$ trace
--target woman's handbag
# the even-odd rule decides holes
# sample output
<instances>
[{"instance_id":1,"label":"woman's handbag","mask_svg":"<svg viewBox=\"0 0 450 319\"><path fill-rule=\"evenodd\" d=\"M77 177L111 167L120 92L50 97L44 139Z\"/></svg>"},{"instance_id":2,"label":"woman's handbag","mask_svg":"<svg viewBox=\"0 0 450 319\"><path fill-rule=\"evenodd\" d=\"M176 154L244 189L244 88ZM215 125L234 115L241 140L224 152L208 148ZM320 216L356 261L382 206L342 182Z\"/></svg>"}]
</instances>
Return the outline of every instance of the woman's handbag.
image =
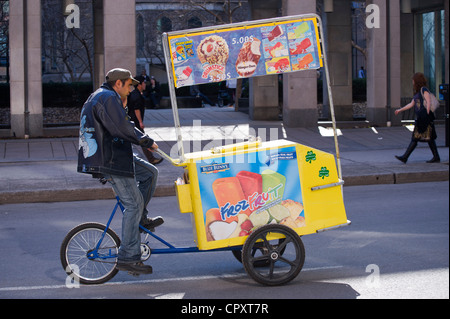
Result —
<instances>
[{"instance_id":1,"label":"woman's handbag","mask_svg":"<svg viewBox=\"0 0 450 319\"><path fill-rule=\"evenodd\" d=\"M430 109L434 114L436 110L440 105L440 103L437 99L435 95L430 92L428 92L430 96L431 106L430 105ZM426 100L423 94L423 88L422 86L421 93L423 100L425 108L427 108L426 101Z\"/></svg>"},{"instance_id":2,"label":"woman's handbag","mask_svg":"<svg viewBox=\"0 0 450 319\"><path fill-rule=\"evenodd\" d=\"M415 140L423 142L427 142L431 140L432 132L432 128L431 124L429 124L424 132L420 133L418 128L417 125L415 126L413 134Z\"/></svg>"}]
</instances>

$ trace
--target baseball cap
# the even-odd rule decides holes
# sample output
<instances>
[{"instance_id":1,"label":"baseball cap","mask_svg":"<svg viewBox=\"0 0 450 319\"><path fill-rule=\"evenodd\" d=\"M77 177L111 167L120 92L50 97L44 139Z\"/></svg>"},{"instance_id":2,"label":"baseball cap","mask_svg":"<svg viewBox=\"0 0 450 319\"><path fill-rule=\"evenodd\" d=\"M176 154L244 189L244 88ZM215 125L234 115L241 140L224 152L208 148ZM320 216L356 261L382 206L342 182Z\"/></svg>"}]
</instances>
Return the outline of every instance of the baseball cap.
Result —
<instances>
[{"instance_id":1,"label":"baseball cap","mask_svg":"<svg viewBox=\"0 0 450 319\"><path fill-rule=\"evenodd\" d=\"M118 80L124 80L131 79L132 81L132 85L136 85L140 83L141 82L132 77L132 75L130 71L122 68L116 68L109 71L108 72L106 76L106 80L109 82L114 82Z\"/></svg>"}]
</instances>

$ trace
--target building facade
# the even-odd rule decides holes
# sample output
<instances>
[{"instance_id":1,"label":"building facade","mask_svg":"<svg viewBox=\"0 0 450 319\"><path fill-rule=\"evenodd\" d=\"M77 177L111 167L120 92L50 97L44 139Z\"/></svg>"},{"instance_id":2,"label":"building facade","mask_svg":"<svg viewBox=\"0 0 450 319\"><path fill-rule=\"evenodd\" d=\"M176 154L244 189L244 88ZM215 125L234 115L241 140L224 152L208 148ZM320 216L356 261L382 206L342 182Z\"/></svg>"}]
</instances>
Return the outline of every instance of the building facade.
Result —
<instances>
[{"instance_id":1,"label":"building facade","mask_svg":"<svg viewBox=\"0 0 450 319\"><path fill-rule=\"evenodd\" d=\"M399 106L403 98L412 96L411 76L416 72L424 72L429 79L431 91L436 93L439 83L448 83L448 24L449 2L444 0L368 0L362 3L348 0L263 0L242 1L245 7L235 11L232 22L317 12L321 15L325 30L324 37L337 121L352 120L352 81L361 65L365 67L367 83L367 101L366 118L371 125L401 125L400 120L393 116L394 109ZM89 73L95 87L102 83L107 70L116 67L125 67L138 74L142 68L162 81L165 77L161 52L160 36L162 32L217 24L229 21L224 5L228 1L182 1L92 0L91 5L91 31L84 36L93 38L91 47L82 47L78 50L91 58ZM9 60L11 127L9 135L18 137L43 135L42 103L43 61L43 52L47 52L54 37L46 38L41 34L56 34L47 21L43 21L42 11L46 1L36 0L15 0L9 2L9 35ZM283 74L283 120L285 125L293 127L312 127L317 125L317 70ZM250 78L250 118L257 120L278 119L278 75ZM363 25L355 36L355 8L361 10ZM50 50L44 69L57 67L58 61ZM82 72L81 62L72 62L76 69L65 73L75 77ZM63 7L79 3L74 0L64 0ZM241 1L231 1L233 7ZM359 41L362 33L365 41ZM63 33L70 36L69 29Z\"/></svg>"}]
</instances>

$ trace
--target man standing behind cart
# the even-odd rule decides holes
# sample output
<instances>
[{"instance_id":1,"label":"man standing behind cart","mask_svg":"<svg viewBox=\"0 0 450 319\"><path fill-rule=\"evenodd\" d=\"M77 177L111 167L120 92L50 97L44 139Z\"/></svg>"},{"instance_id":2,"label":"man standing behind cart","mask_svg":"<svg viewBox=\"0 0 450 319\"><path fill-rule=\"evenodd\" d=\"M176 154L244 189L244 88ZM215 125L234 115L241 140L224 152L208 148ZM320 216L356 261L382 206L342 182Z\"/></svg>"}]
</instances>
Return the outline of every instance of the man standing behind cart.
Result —
<instances>
[{"instance_id":1,"label":"man standing behind cart","mask_svg":"<svg viewBox=\"0 0 450 319\"><path fill-rule=\"evenodd\" d=\"M131 119L134 123L137 129L145 133L143 120L144 122L145 108L145 99L143 93L146 89L145 77L141 76L136 76L134 79L141 83L134 86L135 88L128 97L127 101L128 105L128 113ZM142 147L143 152L149 162L154 165L160 164L163 158L157 158L154 156L152 151L148 151L146 147Z\"/></svg>"},{"instance_id":2,"label":"man standing behind cart","mask_svg":"<svg viewBox=\"0 0 450 319\"><path fill-rule=\"evenodd\" d=\"M158 145L149 136L135 128L134 124L130 121L122 102L130 94L132 85L139 83L132 76L129 70L117 68L109 71L106 76L106 82L88 98L81 111L79 151L77 172L91 174L96 178L103 178L110 182L115 192L120 198L125 208L122 223L122 237L118 257L117 269L135 273L148 274L152 273L152 267L141 263L139 222L150 229L163 224L163 219L159 216L153 219L143 216L145 205L144 197L136 182L142 180L135 167L132 149L132 144L139 145L153 151L158 150Z\"/></svg>"}]
</instances>

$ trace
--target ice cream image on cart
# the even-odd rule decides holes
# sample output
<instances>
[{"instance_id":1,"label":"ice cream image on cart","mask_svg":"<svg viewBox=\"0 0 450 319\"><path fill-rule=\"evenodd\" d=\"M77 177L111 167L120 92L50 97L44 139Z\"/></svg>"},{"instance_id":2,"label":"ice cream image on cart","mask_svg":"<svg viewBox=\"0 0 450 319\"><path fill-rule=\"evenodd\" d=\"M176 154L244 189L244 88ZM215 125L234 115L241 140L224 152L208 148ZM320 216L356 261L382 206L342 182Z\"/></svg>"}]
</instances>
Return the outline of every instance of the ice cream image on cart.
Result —
<instances>
[{"instance_id":1,"label":"ice cream image on cart","mask_svg":"<svg viewBox=\"0 0 450 319\"><path fill-rule=\"evenodd\" d=\"M342 193L342 180L335 120L324 45L321 41L322 24L319 15L308 14L164 33L163 38L165 58L177 140L178 158L174 159L163 152L158 151L174 165L184 169L184 177L175 184L180 212L192 214L194 237L197 246L186 251L203 251L230 250L242 262L247 273L257 282L267 285L277 285L287 283L296 277L303 266L305 251L300 236L311 234L348 225ZM180 122L176 102L175 88L244 77L263 76L267 74L291 72L319 68L325 68L333 127L335 134L336 155L287 140L263 141L256 137L244 142L191 153L184 153ZM151 253L166 253L156 249Z\"/></svg>"}]
</instances>

